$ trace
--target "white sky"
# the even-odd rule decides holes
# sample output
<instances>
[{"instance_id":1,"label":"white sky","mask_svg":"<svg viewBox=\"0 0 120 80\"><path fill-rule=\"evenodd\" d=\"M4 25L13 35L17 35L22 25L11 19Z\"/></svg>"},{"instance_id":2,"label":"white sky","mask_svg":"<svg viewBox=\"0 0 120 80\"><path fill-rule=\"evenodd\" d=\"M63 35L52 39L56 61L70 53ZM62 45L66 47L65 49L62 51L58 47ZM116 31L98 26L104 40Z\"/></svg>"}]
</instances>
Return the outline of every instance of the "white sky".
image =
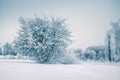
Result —
<instances>
[{"instance_id":1,"label":"white sky","mask_svg":"<svg viewBox=\"0 0 120 80\"><path fill-rule=\"evenodd\" d=\"M59 16L64 18L68 18L67 23L68 23L73 36L73 45L71 45L75 48L86 48L87 46L98 45L103 45L104 43L105 37L105 33L108 28L109 28L110 24L111 21L115 21L119 19L120 17L120 0L0 0L0 44L3 44L8 41L8 42L12 42L15 36L16 32L18 28L19 23L18 22L18 18L21 16L30 17L34 17L35 14L39 15L43 15L44 14L48 16Z\"/></svg>"}]
</instances>

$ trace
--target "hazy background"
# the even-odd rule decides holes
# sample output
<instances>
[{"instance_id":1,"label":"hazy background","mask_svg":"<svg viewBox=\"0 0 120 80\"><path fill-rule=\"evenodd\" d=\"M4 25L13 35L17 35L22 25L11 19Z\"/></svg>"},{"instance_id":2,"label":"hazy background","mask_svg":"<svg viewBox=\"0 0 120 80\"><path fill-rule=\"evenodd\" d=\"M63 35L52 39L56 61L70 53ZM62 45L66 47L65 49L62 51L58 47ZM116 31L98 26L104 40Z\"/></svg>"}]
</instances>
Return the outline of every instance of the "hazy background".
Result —
<instances>
[{"instance_id":1,"label":"hazy background","mask_svg":"<svg viewBox=\"0 0 120 80\"><path fill-rule=\"evenodd\" d=\"M68 18L67 23L68 25L69 23L69 27L72 32L73 38L73 45L71 45L75 48L81 48L83 49L91 45L103 45L105 40L105 34L106 30L110 27L110 22L113 21L117 21L120 17L120 0L0 0L0 43L1 45L8 41L8 42L12 42L15 36L19 25L18 20L20 16L27 17L34 17L35 13L37 15L56 16L66 18Z\"/></svg>"}]
</instances>

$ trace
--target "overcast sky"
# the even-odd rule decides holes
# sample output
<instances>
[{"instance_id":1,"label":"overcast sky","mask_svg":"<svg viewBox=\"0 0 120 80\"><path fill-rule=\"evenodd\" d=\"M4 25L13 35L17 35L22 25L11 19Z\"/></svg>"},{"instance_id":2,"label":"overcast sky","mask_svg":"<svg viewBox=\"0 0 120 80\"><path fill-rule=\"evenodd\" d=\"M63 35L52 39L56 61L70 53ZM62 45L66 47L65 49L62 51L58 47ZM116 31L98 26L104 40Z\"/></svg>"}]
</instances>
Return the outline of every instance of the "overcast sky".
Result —
<instances>
[{"instance_id":1,"label":"overcast sky","mask_svg":"<svg viewBox=\"0 0 120 80\"><path fill-rule=\"evenodd\" d=\"M120 19L120 0L0 0L0 44L2 44L8 41L8 42L12 42L14 38L19 25L18 20L20 16L27 17L34 17L35 14L40 15L52 16L56 16L66 18L68 18L67 23L68 24L73 36L73 45L71 45L75 48L77 47L85 49L87 46L98 45L103 45L105 40L105 34L106 30L110 27L110 22L113 21L118 21L116 20Z\"/></svg>"}]
</instances>

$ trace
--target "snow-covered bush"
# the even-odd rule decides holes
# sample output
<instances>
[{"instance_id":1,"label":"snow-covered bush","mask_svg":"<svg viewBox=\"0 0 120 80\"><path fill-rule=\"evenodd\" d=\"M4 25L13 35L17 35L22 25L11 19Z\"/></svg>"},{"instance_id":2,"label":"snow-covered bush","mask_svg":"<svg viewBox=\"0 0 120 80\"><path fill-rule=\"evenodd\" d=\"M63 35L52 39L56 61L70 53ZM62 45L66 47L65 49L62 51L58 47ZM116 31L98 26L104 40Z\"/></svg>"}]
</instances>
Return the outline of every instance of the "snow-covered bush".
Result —
<instances>
[{"instance_id":1,"label":"snow-covered bush","mask_svg":"<svg viewBox=\"0 0 120 80\"><path fill-rule=\"evenodd\" d=\"M57 63L58 60L58 62L63 59L59 59L65 56L63 55L66 55L66 49L71 41L70 39L71 35L69 29L68 29L66 24L65 23L65 19L58 18L52 17L43 17L27 18L23 18L21 17L19 21L20 21L21 26L20 27L20 31L19 29L18 35L15 40L14 42L14 46L17 52L18 53L24 55L34 56L36 60L37 61L41 63Z\"/></svg>"},{"instance_id":2,"label":"snow-covered bush","mask_svg":"<svg viewBox=\"0 0 120 80\"><path fill-rule=\"evenodd\" d=\"M96 52L92 50L86 50L84 54L86 59L90 60L94 60L95 58Z\"/></svg>"},{"instance_id":3,"label":"snow-covered bush","mask_svg":"<svg viewBox=\"0 0 120 80\"><path fill-rule=\"evenodd\" d=\"M74 64L79 63L79 59L77 58L75 53L73 52L68 51L68 52L65 53L67 54L62 54L64 55L58 58L60 60L57 62L61 63L66 64Z\"/></svg>"}]
</instances>

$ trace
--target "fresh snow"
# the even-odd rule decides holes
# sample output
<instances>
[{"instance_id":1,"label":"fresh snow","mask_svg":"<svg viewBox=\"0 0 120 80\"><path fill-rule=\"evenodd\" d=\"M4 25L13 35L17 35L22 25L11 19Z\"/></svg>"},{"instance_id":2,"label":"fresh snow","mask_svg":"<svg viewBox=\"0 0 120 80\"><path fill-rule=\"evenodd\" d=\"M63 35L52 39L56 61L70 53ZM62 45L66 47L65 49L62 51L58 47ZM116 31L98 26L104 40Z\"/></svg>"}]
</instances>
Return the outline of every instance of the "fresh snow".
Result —
<instances>
[{"instance_id":1,"label":"fresh snow","mask_svg":"<svg viewBox=\"0 0 120 80\"><path fill-rule=\"evenodd\" d=\"M94 64L87 63L83 64L85 63L71 65L55 64L42 64L36 63L32 61L18 60L0 60L0 80L120 80L120 66L118 65L102 64L98 64L94 63Z\"/></svg>"}]
</instances>

